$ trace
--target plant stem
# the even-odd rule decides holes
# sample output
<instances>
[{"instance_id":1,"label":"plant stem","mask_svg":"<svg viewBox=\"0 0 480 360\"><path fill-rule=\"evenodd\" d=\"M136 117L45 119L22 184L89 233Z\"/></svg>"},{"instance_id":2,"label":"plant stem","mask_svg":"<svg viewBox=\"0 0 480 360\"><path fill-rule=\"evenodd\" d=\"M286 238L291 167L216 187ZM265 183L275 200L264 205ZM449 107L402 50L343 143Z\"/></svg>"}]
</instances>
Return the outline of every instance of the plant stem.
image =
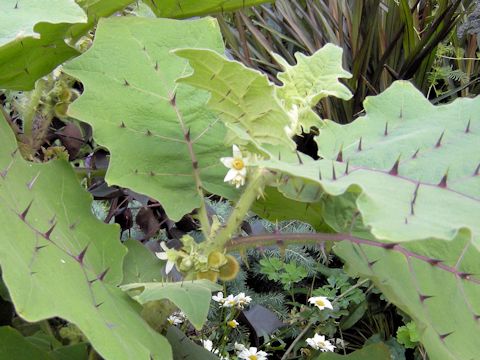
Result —
<instances>
[{"instance_id":1,"label":"plant stem","mask_svg":"<svg viewBox=\"0 0 480 360\"><path fill-rule=\"evenodd\" d=\"M294 340L287 349L283 356L282 356L281 360L286 360L291 352L295 346L303 337L309 330L310 328L313 324L311 321Z\"/></svg>"},{"instance_id":2,"label":"plant stem","mask_svg":"<svg viewBox=\"0 0 480 360\"><path fill-rule=\"evenodd\" d=\"M24 113L23 120L23 132L25 136L29 139L31 139L33 130L34 117L41 99L42 94L45 87L45 82L42 78L36 82L35 87L32 91L30 95L30 99Z\"/></svg>"},{"instance_id":3,"label":"plant stem","mask_svg":"<svg viewBox=\"0 0 480 360\"><path fill-rule=\"evenodd\" d=\"M251 206L263 190L266 183L272 174L268 170L261 168L257 168L251 176L242 195L235 206L226 223L213 237L212 241L215 248L223 249L232 237L237 231L249 210Z\"/></svg>"}]
</instances>

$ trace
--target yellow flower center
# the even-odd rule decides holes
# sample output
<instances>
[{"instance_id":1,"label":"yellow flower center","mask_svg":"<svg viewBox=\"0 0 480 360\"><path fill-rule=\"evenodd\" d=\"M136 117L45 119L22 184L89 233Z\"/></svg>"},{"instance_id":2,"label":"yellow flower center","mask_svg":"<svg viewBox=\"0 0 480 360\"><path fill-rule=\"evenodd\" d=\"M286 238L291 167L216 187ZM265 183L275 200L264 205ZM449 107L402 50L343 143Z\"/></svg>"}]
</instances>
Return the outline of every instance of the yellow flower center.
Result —
<instances>
[{"instance_id":1,"label":"yellow flower center","mask_svg":"<svg viewBox=\"0 0 480 360\"><path fill-rule=\"evenodd\" d=\"M256 355L251 355L247 358L249 358L249 360L257 360L258 359Z\"/></svg>"},{"instance_id":2,"label":"yellow flower center","mask_svg":"<svg viewBox=\"0 0 480 360\"><path fill-rule=\"evenodd\" d=\"M323 300L319 299L316 301L316 305L320 307L325 306L325 304Z\"/></svg>"},{"instance_id":3,"label":"yellow flower center","mask_svg":"<svg viewBox=\"0 0 480 360\"><path fill-rule=\"evenodd\" d=\"M229 327L230 326L231 328L235 328L237 327L237 323L233 320L232 320L227 323Z\"/></svg>"},{"instance_id":4,"label":"yellow flower center","mask_svg":"<svg viewBox=\"0 0 480 360\"><path fill-rule=\"evenodd\" d=\"M242 159L236 159L238 158L234 159L232 163L232 167L236 170L241 170L243 169L245 165Z\"/></svg>"}]
</instances>

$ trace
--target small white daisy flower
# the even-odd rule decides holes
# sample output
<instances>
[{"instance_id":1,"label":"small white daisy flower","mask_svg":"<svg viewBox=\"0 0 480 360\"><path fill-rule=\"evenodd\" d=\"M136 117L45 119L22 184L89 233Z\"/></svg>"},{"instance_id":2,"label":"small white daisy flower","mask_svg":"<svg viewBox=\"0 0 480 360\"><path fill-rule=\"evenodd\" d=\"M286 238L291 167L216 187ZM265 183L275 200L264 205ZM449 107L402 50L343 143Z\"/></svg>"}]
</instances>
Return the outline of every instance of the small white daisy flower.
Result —
<instances>
[{"instance_id":1,"label":"small white daisy flower","mask_svg":"<svg viewBox=\"0 0 480 360\"><path fill-rule=\"evenodd\" d=\"M312 297L308 299L308 302L311 304L316 306L321 310L328 308L333 310L333 307L330 301L325 297L321 296L316 296L318 297Z\"/></svg>"},{"instance_id":2,"label":"small white daisy flower","mask_svg":"<svg viewBox=\"0 0 480 360\"><path fill-rule=\"evenodd\" d=\"M213 295L212 298L212 300L219 303L220 304L224 304L224 303L226 299L227 298L224 298L223 292L218 292L217 295Z\"/></svg>"},{"instance_id":3,"label":"small white daisy flower","mask_svg":"<svg viewBox=\"0 0 480 360\"><path fill-rule=\"evenodd\" d=\"M166 243L162 241L160 244L161 248L165 251L161 252L157 252L155 253L157 257L161 260L163 260L167 261L167 263L165 269L166 274L170 274L169 273L173 268L178 257L176 251L168 248L166 245Z\"/></svg>"},{"instance_id":4,"label":"small white daisy flower","mask_svg":"<svg viewBox=\"0 0 480 360\"><path fill-rule=\"evenodd\" d=\"M313 338L308 338L306 339L306 343L311 347L316 350L320 350L322 352L333 352L335 348L335 346L329 341L325 339L325 336L320 335L316 333L315 334Z\"/></svg>"},{"instance_id":5,"label":"small white daisy flower","mask_svg":"<svg viewBox=\"0 0 480 360\"><path fill-rule=\"evenodd\" d=\"M212 352L213 348L213 342L211 340L207 339L208 340L202 340L202 344L205 349L211 352Z\"/></svg>"},{"instance_id":6,"label":"small white daisy flower","mask_svg":"<svg viewBox=\"0 0 480 360\"><path fill-rule=\"evenodd\" d=\"M225 299L225 300L222 306L227 308L235 306L237 303L237 298L232 295L228 295Z\"/></svg>"},{"instance_id":7,"label":"small white daisy flower","mask_svg":"<svg viewBox=\"0 0 480 360\"><path fill-rule=\"evenodd\" d=\"M168 322L172 325L178 325L183 323L184 321L184 317L183 319L180 315L173 313L175 314L170 315L167 319Z\"/></svg>"},{"instance_id":8,"label":"small white daisy flower","mask_svg":"<svg viewBox=\"0 0 480 360\"><path fill-rule=\"evenodd\" d=\"M246 296L245 293L242 292L235 296L236 304L239 308L243 309L244 307L244 306L248 305L251 301L252 300L250 296Z\"/></svg>"},{"instance_id":9,"label":"small white daisy flower","mask_svg":"<svg viewBox=\"0 0 480 360\"><path fill-rule=\"evenodd\" d=\"M238 359L251 360L267 360L267 358L268 354L266 352L262 351L258 351L256 347L251 347L248 349L246 348L241 351L237 354L238 358Z\"/></svg>"},{"instance_id":10,"label":"small white daisy flower","mask_svg":"<svg viewBox=\"0 0 480 360\"><path fill-rule=\"evenodd\" d=\"M245 183L247 172L248 159L243 156L240 150L236 144L232 146L233 157L224 157L220 159L223 164L229 169L224 179L224 182L229 182L237 188L244 185Z\"/></svg>"}]
</instances>

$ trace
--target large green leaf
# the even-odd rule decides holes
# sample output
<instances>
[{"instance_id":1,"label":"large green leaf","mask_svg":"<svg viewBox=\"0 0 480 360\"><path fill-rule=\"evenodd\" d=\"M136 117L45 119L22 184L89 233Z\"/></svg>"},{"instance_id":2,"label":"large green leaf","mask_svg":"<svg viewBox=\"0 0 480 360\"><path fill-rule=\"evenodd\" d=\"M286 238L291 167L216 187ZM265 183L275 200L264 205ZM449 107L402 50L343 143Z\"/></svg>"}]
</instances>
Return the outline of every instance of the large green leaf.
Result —
<instances>
[{"instance_id":1,"label":"large green leaf","mask_svg":"<svg viewBox=\"0 0 480 360\"><path fill-rule=\"evenodd\" d=\"M169 357L170 348L165 338L151 330L138 313L138 306L116 286L122 279L122 264L126 249L118 242L119 230L117 226L107 225L96 219L91 212L91 196L81 188L71 167L67 162L59 160L44 164L25 162L17 149L16 141L5 119L0 114L0 209L2 213L0 224L3 230L0 236L0 263L2 267L2 275L18 314L27 321L33 322L52 317L60 317L77 325L100 354L107 359L164 359Z\"/></svg>"},{"instance_id":2,"label":"large green leaf","mask_svg":"<svg viewBox=\"0 0 480 360\"><path fill-rule=\"evenodd\" d=\"M138 294L134 293L133 298L142 304L163 299L168 299L184 312L186 316L197 329L201 329L207 318L208 313L211 300L211 293L214 291L221 291L222 287L207 280L190 281L167 283L136 283L123 285L122 289L126 291L138 290L142 291Z\"/></svg>"},{"instance_id":3,"label":"large green leaf","mask_svg":"<svg viewBox=\"0 0 480 360\"><path fill-rule=\"evenodd\" d=\"M169 52L176 47L206 47L223 53L222 41L216 22L209 18L189 21L137 18L115 18L100 20L93 47L80 57L65 66L66 72L82 81L85 89L81 97L69 107L69 115L93 125L95 141L108 148L111 154L110 163L106 177L107 183L127 187L159 200L171 219L177 220L201 204L197 186L215 193L224 193L231 188L221 185L226 170L219 160L230 153L223 144L225 133L223 125L205 107L209 94L197 91L187 85L175 83L175 79L186 74L190 71L187 63ZM201 175L201 185L196 180L197 175Z\"/></svg>"},{"instance_id":4,"label":"large green leaf","mask_svg":"<svg viewBox=\"0 0 480 360\"><path fill-rule=\"evenodd\" d=\"M321 160L314 161L304 157L301 163L295 164L272 160L264 164L283 173L280 188L288 197L303 201L319 201L325 194L330 195L324 214L327 223L341 233L348 241L336 246L336 250L347 262L351 271L371 278L390 300L405 311L416 321L422 341L433 359L473 359L476 355L477 341L474 335L479 330L480 298L480 280L474 276L480 273L479 251L480 247L480 192L479 159L476 150L480 141L480 121L477 115L480 110L480 99L460 99L451 104L434 107L409 82L397 82L381 95L367 99L365 106L367 114L349 125L342 126L326 120L321 128L318 141Z\"/></svg>"},{"instance_id":5,"label":"large green leaf","mask_svg":"<svg viewBox=\"0 0 480 360\"><path fill-rule=\"evenodd\" d=\"M87 22L87 17L81 7L76 4L74 0L49 0L45 1L25 0L5 0L0 5L0 88L9 88L21 90L31 89L38 78L48 73L59 64L76 55L77 51L66 44L64 39L71 24Z\"/></svg>"},{"instance_id":6,"label":"large green leaf","mask_svg":"<svg viewBox=\"0 0 480 360\"><path fill-rule=\"evenodd\" d=\"M72 0L47 0L43 1L25 0L16 1L8 0L0 4L0 88L9 88L19 90L29 90L33 88L36 80L49 73L56 67L71 58L79 55L78 50L66 44L66 39L74 38L74 42L91 29L100 17L108 16L128 5L132 0L80 0L76 2Z\"/></svg>"},{"instance_id":7,"label":"large green leaf","mask_svg":"<svg viewBox=\"0 0 480 360\"><path fill-rule=\"evenodd\" d=\"M186 18L228 11L232 11L251 6L257 5L268 2L272 2L274 0L204 0L200 1L196 0L144 0L145 3L150 6L150 7L158 17L173 18Z\"/></svg>"}]
</instances>

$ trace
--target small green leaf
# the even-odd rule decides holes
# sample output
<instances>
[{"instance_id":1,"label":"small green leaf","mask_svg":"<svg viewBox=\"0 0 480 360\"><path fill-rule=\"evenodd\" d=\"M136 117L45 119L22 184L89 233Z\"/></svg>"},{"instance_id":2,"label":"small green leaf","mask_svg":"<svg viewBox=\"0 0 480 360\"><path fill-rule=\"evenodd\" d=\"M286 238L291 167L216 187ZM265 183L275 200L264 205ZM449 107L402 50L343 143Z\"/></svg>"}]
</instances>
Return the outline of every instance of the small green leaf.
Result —
<instances>
[{"instance_id":1,"label":"small green leaf","mask_svg":"<svg viewBox=\"0 0 480 360\"><path fill-rule=\"evenodd\" d=\"M7 326L0 327L0 358L3 359L28 360L54 360L47 352L40 349L29 342L16 330Z\"/></svg>"},{"instance_id":2,"label":"small green leaf","mask_svg":"<svg viewBox=\"0 0 480 360\"><path fill-rule=\"evenodd\" d=\"M124 264L123 269L124 273L123 284L146 282L154 282L162 280L162 269L164 268L164 264L147 248L141 243L139 241L130 239L123 244L128 248L128 252L124 259Z\"/></svg>"},{"instance_id":3,"label":"small green leaf","mask_svg":"<svg viewBox=\"0 0 480 360\"><path fill-rule=\"evenodd\" d=\"M324 353L315 358L315 360L343 360L341 359L350 360L391 360L391 354L389 349L386 345L382 343L377 344L369 345L346 356L338 354L330 353Z\"/></svg>"},{"instance_id":4,"label":"small green leaf","mask_svg":"<svg viewBox=\"0 0 480 360\"><path fill-rule=\"evenodd\" d=\"M211 293L214 291L221 291L222 287L207 280L196 280L194 281L189 281L170 283L141 283L127 284L120 287L125 291L141 290L140 295L135 291L133 297L137 301L142 304L157 300L168 299L184 312L186 316L197 329L201 329L207 318L209 308L211 300Z\"/></svg>"},{"instance_id":5,"label":"small green leaf","mask_svg":"<svg viewBox=\"0 0 480 360\"><path fill-rule=\"evenodd\" d=\"M410 322L405 325L398 327L396 337L398 342L407 348L413 349L417 346L420 339L416 326L415 322Z\"/></svg>"}]
</instances>

